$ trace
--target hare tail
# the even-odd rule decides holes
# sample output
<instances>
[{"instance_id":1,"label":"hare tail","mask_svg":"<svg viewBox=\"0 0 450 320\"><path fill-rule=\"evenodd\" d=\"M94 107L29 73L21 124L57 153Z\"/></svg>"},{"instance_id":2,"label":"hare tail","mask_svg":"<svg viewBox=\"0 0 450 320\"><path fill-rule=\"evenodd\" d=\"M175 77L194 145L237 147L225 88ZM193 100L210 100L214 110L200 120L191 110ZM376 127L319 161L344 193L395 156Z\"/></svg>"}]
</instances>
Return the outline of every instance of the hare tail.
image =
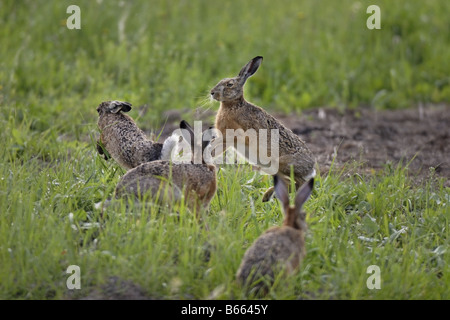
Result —
<instances>
[{"instance_id":1,"label":"hare tail","mask_svg":"<svg viewBox=\"0 0 450 320\"><path fill-rule=\"evenodd\" d=\"M316 176L316 171L317 170L313 169L310 174L309 174L305 177L304 178L305 181L308 181Z\"/></svg>"},{"instance_id":2,"label":"hare tail","mask_svg":"<svg viewBox=\"0 0 450 320\"><path fill-rule=\"evenodd\" d=\"M160 159L163 160L171 160L171 156L172 152L177 145L180 141L181 140L181 136L173 134L164 141L163 146L161 151L161 155Z\"/></svg>"}]
</instances>

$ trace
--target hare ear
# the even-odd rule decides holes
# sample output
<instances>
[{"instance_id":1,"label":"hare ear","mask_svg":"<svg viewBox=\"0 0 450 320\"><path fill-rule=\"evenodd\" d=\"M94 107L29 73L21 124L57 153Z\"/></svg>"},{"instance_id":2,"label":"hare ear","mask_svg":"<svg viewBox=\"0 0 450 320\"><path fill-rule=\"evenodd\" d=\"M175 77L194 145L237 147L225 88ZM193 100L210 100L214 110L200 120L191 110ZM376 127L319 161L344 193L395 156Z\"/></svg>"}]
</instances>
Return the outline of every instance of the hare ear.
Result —
<instances>
[{"instance_id":1,"label":"hare ear","mask_svg":"<svg viewBox=\"0 0 450 320\"><path fill-rule=\"evenodd\" d=\"M187 130L191 133L193 134L194 133L192 128L188 122L184 120L181 120L180 124L180 128L182 129L186 129Z\"/></svg>"},{"instance_id":2,"label":"hare ear","mask_svg":"<svg viewBox=\"0 0 450 320\"><path fill-rule=\"evenodd\" d=\"M289 206L289 196L287 187L285 182L283 178L279 175L274 175L274 187L275 193L277 198L281 201L285 211L286 213Z\"/></svg>"},{"instance_id":3,"label":"hare ear","mask_svg":"<svg viewBox=\"0 0 450 320\"><path fill-rule=\"evenodd\" d=\"M245 83L245 81L257 71L262 62L263 58L262 56L257 56L248 62L241 70L238 76L240 77L242 82Z\"/></svg>"},{"instance_id":4,"label":"hare ear","mask_svg":"<svg viewBox=\"0 0 450 320\"><path fill-rule=\"evenodd\" d=\"M116 113L120 111L127 112L129 112L131 109L131 103L119 101L112 101L109 106L108 109L111 113Z\"/></svg>"},{"instance_id":5,"label":"hare ear","mask_svg":"<svg viewBox=\"0 0 450 320\"><path fill-rule=\"evenodd\" d=\"M214 127L209 127L209 129L205 130L202 134L202 150L203 152L206 148L211 142L213 138L213 134L212 133L214 129Z\"/></svg>"},{"instance_id":6,"label":"hare ear","mask_svg":"<svg viewBox=\"0 0 450 320\"><path fill-rule=\"evenodd\" d=\"M194 150L194 132L191 126L184 120L183 119L180 123L180 129L182 129L181 132L185 140L189 142L191 146L192 150Z\"/></svg>"},{"instance_id":7,"label":"hare ear","mask_svg":"<svg viewBox=\"0 0 450 320\"><path fill-rule=\"evenodd\" d=\"M296 210L300 210L311 194L314 186L314 178L312 178L300 188L295 197L295 206Z\"/></svg>"}]
</instances>

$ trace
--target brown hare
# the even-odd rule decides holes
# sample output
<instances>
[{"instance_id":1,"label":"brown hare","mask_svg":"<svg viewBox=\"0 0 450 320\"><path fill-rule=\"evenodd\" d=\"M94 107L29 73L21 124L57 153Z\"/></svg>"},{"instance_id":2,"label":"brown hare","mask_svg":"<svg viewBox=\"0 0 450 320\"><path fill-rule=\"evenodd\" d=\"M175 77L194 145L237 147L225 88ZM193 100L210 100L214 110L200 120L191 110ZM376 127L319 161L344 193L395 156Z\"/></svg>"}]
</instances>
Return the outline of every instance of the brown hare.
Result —
<instances>
[{"instance_id":1,"label":"brown hare","mask_svg":"<svg viewBox=\"0 0 450 320\"><path fill-rule=\"evenodd\" d=\"M283 207L285 215L284 221L282 227L274 227L269 229L259 237L245 253L242 261L236 275L237 280L248 288L252 288L258 293L266 293L268 289L273 283L276 273L281 271L291 275L299 266L306 253L304 238L307 226L305 221L306 215L302 210L303 205L312 193L314 182L313 178L303 185L297 193L295 197L295 205L290 207L288 189L282 176L275 175L274 178L274 187L276 195Z\"/></svg>"},{"instance_id":2,"label":"brown hare","mask_svg":"<svg viewBox=\"0 0 450 320\"><path fill-rule=\"evenodd\" d=\"M136 124L132 118L124 113L131 111L131 104L127 102L115 101L105 101L100 104L97 109L99 115L98 124L100 131L100 137L97 143L97 149L100 155L102 153L107 161L108 155L103 151L105 150L125 169L131 169L143 163L158 160L169 160L173 149L177 143L177 138L174 136L168 137L164 143L154 142L148 139L145 134Z\"/></svg>"},{"instance_id":3,"label":"brown hare","mask_svg":"<svg viewBox=\"0 0 450 320\"><path fill-rule=\"evenodd\" d=\"M121 179L117 185L115 192L116 198L132 195L138 198L149 192L153 196L160 194L158 201L176 202L181 200L183 193L187 205L190 209L197 212L202 208L207 209L211 200L216 192L216 169L214 165L205 163L204 155L210 153L210 141L204 132L201 149L202 151L202 163L193 163L193 160L189 163L177 163L165 160L160 160L144 163L128 171ZM189 124L184 120L179 124L183 137L189 142L192 153L192 160L194 157L194 132Z\"/></svg>"},{"instance_id":4,"label":"brown hare","mask_svg":"<svg viewBox=\"0 0 450 320\"><path fill-rule=\"evenodd\" d=\"M279 173L289 178L292 166L297 189L305 182L316 175L314 167L315 161L311 152L303 140L283 125L283 124L260 107L246 101L244 97L244 87L246 80L256 72L264 58L257 56L245 65L236 77L222 79L211 91L211 97L221 103L215 119L215 128L221 132L222 136L222 144L218 150L223 152L228 146L233 145L236 149L245 150L243 156L248 159L252 150L260 155L262 151L258 149L260 144L257 145L250 143L249 139L245 139L244 145L236 146L237 142L236 139L227 143L226 134L226 129L239 130L246 132L253 129L256 134L259 141L265 137L261 137L260 130L263 129L267 130L267 149L266 154L271 157L271 144L274 143L278 144L278 155L272 155L272 161L278 165L278 172L266 172L272 174ZM268 201L273 193L273 187L266 191L262 201ZM271 129L278 129L278 134L279 138L275 139L271 134ZM214 145L212 149L217 150L217 145ZM262 171L265 171L264 166L260 166ZM218 155L214 151L214 156Z\"/></svg>"}]
</instances>

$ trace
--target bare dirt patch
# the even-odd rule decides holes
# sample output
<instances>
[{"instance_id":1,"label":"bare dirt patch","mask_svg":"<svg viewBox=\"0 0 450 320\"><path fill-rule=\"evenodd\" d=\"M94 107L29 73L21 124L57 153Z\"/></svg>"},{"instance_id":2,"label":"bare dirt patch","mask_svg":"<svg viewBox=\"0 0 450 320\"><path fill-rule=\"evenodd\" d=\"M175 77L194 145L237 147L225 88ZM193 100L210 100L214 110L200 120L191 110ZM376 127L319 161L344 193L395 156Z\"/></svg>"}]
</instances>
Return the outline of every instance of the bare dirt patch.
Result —
<instances>
[{"instance_id":1,"label":"bare dirt patch","mask_svg":"<svg viewBox=\"0 0 450 320\"><path fill-rule=\"evenodd\" d=\"M444 105L429 105L399 110L375 110L371 108L363 108L341 111L329 108L321 108L306 110L301 115L272 113L306 142L315 156L322 173L328 172L334 159L334 168L339 168L350 161L357 161L364 164L360 166L362 171L368 172L382 168L388 163L395 165L401 161L405 164L409 162L409 172L420 180L428 178L433 170L436 177L445 177L445 186L450 187L450 106ZM215 111L211 110L206 113L194 113L183 111L169 110L166 115L168 120L162 134L162 138L167 137L176 127L181 118L203 120L206 128L213 123Z\"/></svg>"},{"instance_id":2,"label":"bare dirt patch","mask_svg":"<svg viewBox=\"0 0 450 320\"><path fill-rule=\"evenodd\" d=\"M335 160L336 165L340 166L349 161L355 160L364 162L363 168L370 169L379 169L383 167L389 162L396 164L401 161L405 164L409 162L409 170L411 174L420 178L428 178L432 169L437 176L446 178L448 187L450 176L450 108L445 106L429 106L402 110L377 111L365 108L350 110L341 113L333 109L306 110L301 117L281 117L283 122L306 141L316 157L322 172L328 170L333 160L333 155L337 154Z\"/></svg>"}]
</instances>

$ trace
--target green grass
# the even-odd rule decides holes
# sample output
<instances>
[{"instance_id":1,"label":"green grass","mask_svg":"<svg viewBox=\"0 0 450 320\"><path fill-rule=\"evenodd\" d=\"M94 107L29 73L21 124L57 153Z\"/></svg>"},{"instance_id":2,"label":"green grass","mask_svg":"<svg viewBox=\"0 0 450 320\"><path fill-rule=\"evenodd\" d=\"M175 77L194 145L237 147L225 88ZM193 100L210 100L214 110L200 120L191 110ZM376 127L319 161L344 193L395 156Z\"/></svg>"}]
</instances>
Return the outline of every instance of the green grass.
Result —
<instances>
[{"instance_id":1,"label":"green grass","mask_svg":"<svg viewBox=\"0 0 450 320\"><path fill-rule=\"evenodd\" d=\"M233 280L244 252L263 231L272 226L280 224L283 218L278 202L261 203L261 196L272 180L243 166L219 170L219 190L211 205L211 212L205 219L210 231L205 230L183 206L172 208L126 208L125 203L119 203L103 214L93 206L110 195L121 170L113 162L105 163L95 153L94 148L79 147L70 157L61 156L61 161L44 162L38 157L17 158L10 155L9 160L1 165L0 224L0 297L8 299L65 298L71 296L65 284L68 277L65 271L69 265L80 265L82 289L77 295L86 294L114 275L141 285L150 297L168 299L244 299L253 297L243 293ZM369 177L361 178L356 165L334 173L319 175L313 195L306 205L309 229L306 242L307 255L298 274L289 279L282 279L270 292L269 298L284 299L308 298L323 299L449 299L448 283L449 209L450 192L437 182L415 186L406 167L387 168ZM378 265L381 271L381 290L370 290L366 287L367 269L371 265ZM59 153L66 154L66 147L59 147Z\"/></svg>"},{"instance_id":2,"label":"green grass","mask_svg":"<svg viewBox=\"0 0 450 320\"><path fill-rule=\"evenodd\" d=\"M327 105L343 108L365 105L381 108L400 108L423 102L437 103L450 100L450 78L449 21L450 3L446 1L339 1L287 1L253 0L228 2L218 1L135 1L131 2L107 1L76 1L81 10L81 30L66 29L66 8L74 2L68 1L3 1L0 5L0 55L1 103L10 109L17 108L26 115L37 118L33 124L37 130L45 130L57 123L65 133L71 134L84 131L80 127L94 118L96 104L107 99L129 100L136 105L148 104L151 111L144 116L149 128L164 121L161 117L162 110L201 107L209 90L222 78L236 75L242 66L256 55L264 56L263 65L247 86L247 95L250 100L271 110L300 111L305 108ZM379 4L381 11L381 30L369 30L366 26L368 4Z\"/></svg>"},{"instance_id":3,"label":"green grass","mask_svg":"<svg viewBox=\"0 0 450 320\"><path fill-rule=\"evenodd\" d=\"M96 154L94 142L98 135L96 107L102 100L128 100L137 107L129 114L137 119L140 105L148 105L148 111L139 117L139 123L146 131L163 124L162 113L168 109L206 109L204 102L210 88L223 77L235 75L248 60L257 55L265 56L263 65L246 86L248 99L272 111L297 111L321 105L350 108L366 105L376 108L402 108L421 102L441 103L450 100L449 1L376 1L382 11L382 29L371 31L365 27L367 1L244 1L156 1L146 2L76 1L81 8L82 30L69 30L65 27L66 9L74 1L1 1L0 6L0 167L0 299L60 299L72 296L66 286L68 265L80 265L82 286L80 296L99 286L113 275L140 284L149 297L169 299L249 299L234 282L234 276L244 252L265 229L281 223L283 216L278 202L261 203L261 196L272 180L253 172L247 166L229 167L218 172L219 187L206 220L210 229L206 231L184 207L144 210L121 202L103 215L93 205L111 196L117 181L124 172L113 161L105 162ZM298 274L288 279L280 279L268 296L275 299L449 299L449 242L450 192L439 179L418 184L405 166L391 167L367 176L359 176L358 165L348 164L346 168L319 174L313 196L306 205L308 216L307 255ZM368 290L366 268L377 264L381 271L381 290ZM119 31L120 20L124 26L123 32Z\"/></svg>"}]
</instances>

